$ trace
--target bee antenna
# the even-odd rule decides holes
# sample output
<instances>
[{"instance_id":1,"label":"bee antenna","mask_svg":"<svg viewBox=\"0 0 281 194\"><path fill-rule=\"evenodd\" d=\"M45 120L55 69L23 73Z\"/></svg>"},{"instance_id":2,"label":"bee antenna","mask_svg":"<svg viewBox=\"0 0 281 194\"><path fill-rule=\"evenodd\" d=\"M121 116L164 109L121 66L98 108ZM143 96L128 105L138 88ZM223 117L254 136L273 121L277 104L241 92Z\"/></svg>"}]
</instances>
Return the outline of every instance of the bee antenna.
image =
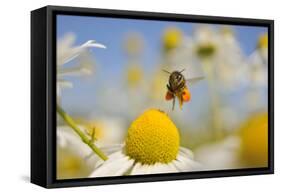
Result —
<instances>
[{"instance_id":1,"label":"bee antenna","mask_svg":"<svg viewBox=\"0 0 281 194\"><path fill-rule=\"evenodd\" d=\"M163 71L169 74L172 74L168 71L163 69Z\"/></svg>"}]
</instances>

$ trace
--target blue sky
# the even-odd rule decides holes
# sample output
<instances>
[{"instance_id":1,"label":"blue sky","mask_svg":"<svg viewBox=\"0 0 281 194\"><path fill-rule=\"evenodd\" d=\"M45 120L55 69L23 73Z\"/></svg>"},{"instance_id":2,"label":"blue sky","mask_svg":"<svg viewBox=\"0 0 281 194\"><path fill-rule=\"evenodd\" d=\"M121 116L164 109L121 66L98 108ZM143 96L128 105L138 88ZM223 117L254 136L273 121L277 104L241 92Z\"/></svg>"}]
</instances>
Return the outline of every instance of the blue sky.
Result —
<instances>
[{"instance_id":1,"label":"blue sky","mask_svg":"<svg viewBox=\"0 0 281 194\"><path fill-rule=\"evenodd\" d=\"M76 34L76 45L82 44L88 40L93 39L107 46L107 49L93 49L94 56L97 62L102 65L96 84L102 82L104 78L114 80L115 76L123 72L127 59L122 47L127 34L131 32L138 32L143 36L145 43L145 48L143 54L143 61L144 69L149 69L153 64L157 64L159 60L161 48L161 39L164 30L168 27L174 26L179 28L187 35L191 35L194 28L195 23L177 22L155 21L128 19L122 19L81 16L71 16L59 15L57 18L57 38L59 39L69 32ZM88 91L93 89L92 82L82 81L76 77L69 79L74 82L74 88L70 90L63 90L63 104L67 107L84 107L85 109L88 107L94 106L93 102L95 101L95 93ZM240 43L245 54L248 55L255 49L258 36L266 32L266 28L262 27L234 26L234 30L237 38ZM77 102L86 102L91 104L89 105L83 105Z\"/></svg>"},{"instance_id":2,"label":"blue sky","mask_svg":"<svg viewBox=\"0 0 281 194\"><path fill-rule=\"evenodd\" d=\"M174 26L180 28L184 33L188 35L192 34L193 27L197 24L182 22L154 21L130 19L102 18L103 17L73 16L59 15L57 18L57 37L60 38L65 34L71 32L76 35L76 44L82 44L88 40L93 39L107 46L106 52L103 50L97 49L94 51L97 58L100 63L105 65L116 72L126 60L126 56L122 48L123 42L127 34L131 32L138 32L143 36L146 44L145 51L143 55L144 64L147 66L158 62L159 52L161 49L161 39L163 32L167 27ZM250 54L255 48L257 39L260 34L265 33L267 29L263 27L235 26L234 29L237 37L246 55Z\"/></svg>"}]
</instances>

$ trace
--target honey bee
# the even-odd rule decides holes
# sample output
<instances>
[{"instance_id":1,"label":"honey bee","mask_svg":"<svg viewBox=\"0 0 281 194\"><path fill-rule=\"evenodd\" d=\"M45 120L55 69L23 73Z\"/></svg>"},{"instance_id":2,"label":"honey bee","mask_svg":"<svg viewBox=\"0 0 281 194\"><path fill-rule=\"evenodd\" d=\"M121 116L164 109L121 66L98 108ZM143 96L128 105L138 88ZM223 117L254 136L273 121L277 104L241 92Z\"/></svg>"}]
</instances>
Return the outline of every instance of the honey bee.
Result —
<instances>
[{"instance_id":1,"label":"honey bee","mask_svg":"<svg viewBox=\"0 0 281 194\"><path fill-rule=\"evenodd\" d=\"M183 103L186 102L190 101L191 97L191 96L190 92L186 84L186 80L182 73L182 72L186 70L184 69L180 71L173 71L171 74L169 71L163 70L165 72L170 74L169 79L169 81L167 85L167 91L165 99L168 101L173 99L173 103L172 110L174 110L175 102L176 98L178 99L180 108L182 109Z\"/></svg>"}]
</instances>

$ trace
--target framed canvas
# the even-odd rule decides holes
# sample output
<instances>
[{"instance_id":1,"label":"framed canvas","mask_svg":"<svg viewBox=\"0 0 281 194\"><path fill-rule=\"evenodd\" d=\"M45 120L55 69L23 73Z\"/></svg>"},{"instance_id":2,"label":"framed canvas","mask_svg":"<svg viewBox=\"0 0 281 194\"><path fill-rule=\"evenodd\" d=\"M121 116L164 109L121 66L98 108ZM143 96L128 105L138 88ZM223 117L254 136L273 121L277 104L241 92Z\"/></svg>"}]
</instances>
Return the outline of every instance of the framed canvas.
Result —
<instances>
[{"instance_id":1,"label":"framed canvas","mask_svg":"<svg viewBox=\"0 0 281 194\"><path fill-rule=\"evenodd\" d=\"M266 174L273 174L274 140L273 136L274 102L273 66L274 62L274 22L269 20L143 12L51 6L47 6L31 12L31 182L47 188L156 181Z\"/></svg>"}]
</instances>

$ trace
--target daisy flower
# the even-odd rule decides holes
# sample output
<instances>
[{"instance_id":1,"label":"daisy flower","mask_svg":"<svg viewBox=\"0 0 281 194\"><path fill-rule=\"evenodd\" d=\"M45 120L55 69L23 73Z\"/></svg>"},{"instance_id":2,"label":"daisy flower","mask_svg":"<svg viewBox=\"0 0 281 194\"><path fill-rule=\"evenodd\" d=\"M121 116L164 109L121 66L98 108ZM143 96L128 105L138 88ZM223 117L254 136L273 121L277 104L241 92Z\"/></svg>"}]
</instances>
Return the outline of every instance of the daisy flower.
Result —
<instances>
[{"instance_id":1,"label":"daisy flower","mask_svg":"<svg viewBox=\"0 0 281 194\"><path fill-rule=\"evenodd\" d=\"M257 113L253 114L244 122L239 130L239 134L241 138L241 145L240 156L244 166L249 167L267 167L268 165L268 113L266 112L255 112Z\"/></svg>"},{"instance_id":2,"label":"daisy flower","mask_svg":"<svg viewBox=\"0 0 281 194\"><path fill-rule=\"evenodd\" d=\"M141 54L144 49L144 40L140 33L134 32L130 32L127 36L125 41L124 44L124 49L129 58L138 58L140 54Z\"/></svg>"},{"instance_id":3,"label":"daisy flower","mask_svg":"<svg viewBox=\"0 0 281 194\"><path fill-rule=\"evenodd\" d=\"M192 56L196 56L198 61L203 65L205 71L209 78L219 83L221 89L229 91L235 89L242 84L245 84L245 75L247 63L246 62L246 58L240 45L235 35L235 31L229 26L224 26L217 29L212 28L208 25L200 25L195 29L193 41L195 54Z\"/></svg>"},{"instance_id":4,"label":"daisy flower","mask_svg":"<svg viewBox=\"0 0 281 194\"><path fill-rule=\"evenodd\" d=\"M86 160L84 159L93 152L86 144L82 142L80 137L67 125L57 126L57 162L56 160L57 166L57 179L72 178L81 178L89 175L94 168L94 165L97 161L97 157L92 157Z\"/></svg>"},{"instance_id":5,"label":"daisy flower","mask_svg":"<svg viewBox=\"0 0 281 194\"><path fill-rule=\"evenodd\" d=\"M227 136L221 140L212 143L208 143L197 148L194 152L197 160L204 166L205 170L214 170L229 169L242 168L265 167L268 165L268 114L264 112L260 112L252 115L242 123L238 130L236 135Z\"/></svg>"},{"instance_id":6,"label":"daisy flower","mask_svg":"<svg viewBox=\"0 0 281 194\"><path fill-rule=\"evenodd\" d=\"M265 87L267 84L267 75L268 57L268 36L269 35L265 34L259 37L257 45L257 49L250 55L248 60L249 66L249 71L251 83L258 87Z\"/></svg>"},{"instance_id":7,"label":"daisy flower","mask_svg":"<svg viewBox=\"0 0 281 194\"><path fill-rule=\"evenodd\" d=\"M180 136L177 128L167 115L162 111L154 109L149 109L136 119L131 125L128 130L127 136L124 144L112 147L117 150L108 156L108 160L101 163L92 173L90 177L118 176L125 175L147 174L181 172L197 170L202 166L194 160L192 152L186 148L180 147Z\"/></svg>"},{"instance_id":8,"label":"daisy flower","mask_svg":"<svg viewBox=\"0 0 281 194\"><path fill-rule=\"evenodd\" d=\"M61 125L57 127L57 152L58 150L57 159L57 179L72 178L81 178L89 175L93 171L96 166L99 157L95 154L94 154L92 150L88 145L81 141L81 137L80 137L67 125ZM99 147L105 154L110 154L115 151L114 146L107 147L106 145L110 142L113 143L121 142L121 137L117 137L122 134L121 127L121 123L115 120L111 119L112 120L100 124L94 123L95 129L94 135L90 134L88 130L92 129L92 124L91 126L80 124L78 126L84 134L90 137L93 137L95 145Z\"/></svg>"},{"instance_id":9,"label":"daisy flower","mask_svg":"<svg viewBox=\"0 0 281 194\"><path fill-rule=\"evenodd\" d=\"M211 123L212 135L216 138L221 138L226 129L227 123L232 118L228 115L224 115L223 111L228 109L228 104L233 105L234 101L232 100L233 96L240 94L247 85L247 62L245 54L235 34L235 27L234 29L229 26L218 26L216 27L208 25L200 25L195 26L194 32L192 38L193 49L191 50L194 62L201 64L205 74L207 83L209 100L209 106L205 106L211 111ZM236 118L241 119L241 110L239 113L239 105L234 107L232 113Z\"/></svg>"},{"instance_id":10,"label":"daisy flower","mask_svg":"<svg viewBox=\"0 0 281 194\"><path fill-rule=\"evenodd\" d=\"M84 75L91 74L91 70L93 62L91 57L90 48L96 47L99 48L106 48L105 46L92 40L89 40L83 44L74 47L75 36L72 34L68 34L58 41L57 46L57 99L58 97L57 112L61 117L58 117L58 123L62 123L61 118L63 118L65 124L69 124L64 126L58 125L57 130L57 179L72 178L81 178L89 175L95 166L97 160L97 155L104 159L108 158L104 155L110 153L106 148L102 151L95 145L96 143L102 145L102 141L96 142L94 143L96 136L87 134L87 131L83 125L76 126L75 122L59 105L62 87L72 87L72 83L66 80L65 77L71 75ZM93 150L98 155L92 154ZM71 67L65 67L68 63Z\"/></svg>"},{"instance_id":11,"label":"daisy flower","mask_svg":"<svg viewBox=\"0 0 281 194\"><path fill-rule=\"evenodd\" d=\"M249 110L252 111L260 111L261 109L265 109L267 105L267 94L268 74L267 76L268 68L268 34L264 34L259 37L257 44L257 47L253 53L249 56L248 63L248 84L247 99L246 99L248 103L250 108Z\"/></svg>"},{"instance_id":12,"label":"daisy flower","mask_svg":"<svg viewBox=\"0 0 281 194\"><path fill-rule=\"evenodd\" d=\"M97 139L97 144L102 146L106 145L110 143L116 144L120 144L123 140L125 135L125 132L124 128L125 124L124 120L118 117L110 116L106 117L102 116L100 117L96 117L95 119L91 119L91 121L88 121L82 122L83 126L84 129L85 127L85 133L89 134L90 135L94 133L94 135Z\"/></svg>"},{"instance_id":13,"label":"daisy flower","mask_svg":"<svg viewBox=\"0 0 281 194\"><path fill-rule=\"evenodd\" d=\"M165 52L169 52L176 48L180 45L182 41L183 35L182 31L178 28L174 27L170 27L166 29L162 38L163 46L163 48Z\"/></svg>"},{"instance_id":14,"label":"daisy flower","mask_svg":"<svg viewBox=\"0 0 281 194\"><path fill-rule=\"evenodd\" d=\"M94 47L101 48L106 48L103 44L97 43L97 42L93 40L89 40L83 44L82 45L74 46L75 36L72 34L68 34L58 41L57 46L57 92L59 96L60 94L61 88L66 87L72 87L72 83L68 81L65 80L64 77L70 75L84 75L91 74L91 69L93 61L92 60L90 56L90 51L89 49ZM66 66L64 65L75 59L79 62L77 63L76 63L74 67L64 67Z\"/></svg>"},{"instance_id":15,"label":"daisy flower","mask_svg":"<svg viewBox=\"0 0 281 194\"><path fill-rule=\"evenodd\" d=\"M239 168L239 150L241 145L241 141L239 137L234 135L233 135L226 137L222 140L216 142L204 144L193 151L197 159L205 168L205 170L215 170L228 169Z\"/></svg>"}]
</instances>

